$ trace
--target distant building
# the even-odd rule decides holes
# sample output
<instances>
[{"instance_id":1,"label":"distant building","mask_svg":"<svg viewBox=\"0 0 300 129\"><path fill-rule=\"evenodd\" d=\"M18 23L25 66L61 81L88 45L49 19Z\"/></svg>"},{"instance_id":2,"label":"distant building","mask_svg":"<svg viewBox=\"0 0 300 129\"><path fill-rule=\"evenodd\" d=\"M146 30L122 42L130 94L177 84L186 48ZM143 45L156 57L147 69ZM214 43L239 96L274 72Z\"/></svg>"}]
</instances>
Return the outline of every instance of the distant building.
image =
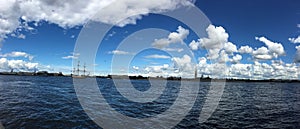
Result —
<instances>
[{"instance_id":1,"label":"distant building","mask_svg":"<svg viewBox=\"0 0 300 129\"><path fill-rule=\"evenodd\" d=\"M48 76L48 72L46 71L40 71L36 73L36 75L41 76Z\"/></svg>"}]
</instances>

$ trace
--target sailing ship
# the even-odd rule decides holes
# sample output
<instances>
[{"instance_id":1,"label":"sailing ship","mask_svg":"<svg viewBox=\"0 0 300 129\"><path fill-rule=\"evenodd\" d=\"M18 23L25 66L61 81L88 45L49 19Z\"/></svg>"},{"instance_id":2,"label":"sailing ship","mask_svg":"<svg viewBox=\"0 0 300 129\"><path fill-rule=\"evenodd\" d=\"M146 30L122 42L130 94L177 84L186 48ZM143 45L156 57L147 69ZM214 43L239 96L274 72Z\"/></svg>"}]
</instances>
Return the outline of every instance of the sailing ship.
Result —
<instances>
[{"instance_id":1,"label":"sailing ship","mask_svg":"<svg viewBox=\"0 0 300 129\"><path fill-rule=\"evenodd\" d=\"M75 78L85 78L89 75L86 75L86 71L87 73L86 69L86 65L84 63L83 68L83 70L80 70L80 61L78 61L77 68L78 69L73 68L73 72L72 77ZM79 74L82 72L83 72L83 74Z\"/></svg>"}]
</instances>

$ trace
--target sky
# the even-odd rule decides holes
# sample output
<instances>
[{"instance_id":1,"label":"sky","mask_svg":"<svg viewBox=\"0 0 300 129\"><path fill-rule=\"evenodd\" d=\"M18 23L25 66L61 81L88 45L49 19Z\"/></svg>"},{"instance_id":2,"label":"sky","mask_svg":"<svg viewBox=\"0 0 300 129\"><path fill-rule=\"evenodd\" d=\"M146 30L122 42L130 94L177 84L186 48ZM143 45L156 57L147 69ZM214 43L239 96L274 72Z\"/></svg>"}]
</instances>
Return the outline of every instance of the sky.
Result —
<instances>
[{"instance_id":1,"label":"sky","mask_svg":"<svg viewBox=\"0 0 300 129\"><path fill-rule=\"evenodd\" d=\"M248 0L244 1L236 0L219 1L213 0L154 0L150 1L126 0L88 0L84 1L60 0L38 0L34 1L22 0L1 0L0 5L0 71L25 71L29 72L36 71L62 72L69 75L83 53L77 53L74 49L82 30L87 29L90 22L94 22L113 26L105 35L104 39L99 41L99 45L94 64L85 62L81 61L81 66L86 63L87 69L91 75L124 74L150 76L170 76L193 77L196 69L198 76L208 76L217 78L284 79L299 79L300 75L300 9L298 0L275 1L271 0ZM194 14L186 13L189 22L204 19L202 23L193 23L203 28L196 31L203 32L199 36L194 28L177 19L161 14L179 10L183 8L188 9L194 7L199 8L207 18L205 23L205 17L189 17Z\"/></svg>"}]
</instances>

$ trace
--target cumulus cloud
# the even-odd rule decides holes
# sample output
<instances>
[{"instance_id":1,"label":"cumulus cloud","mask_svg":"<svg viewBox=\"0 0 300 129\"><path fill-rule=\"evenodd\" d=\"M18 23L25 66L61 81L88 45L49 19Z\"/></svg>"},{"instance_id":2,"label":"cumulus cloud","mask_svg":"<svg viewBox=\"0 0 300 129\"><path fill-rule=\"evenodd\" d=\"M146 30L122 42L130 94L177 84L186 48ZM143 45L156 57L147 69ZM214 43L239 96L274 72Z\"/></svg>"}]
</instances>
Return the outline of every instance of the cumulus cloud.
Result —
<instances>
[{"instance_id":1,"label":"cumulus cloud","mask_svg":"<svg viewBox=\"0 0 300 129\"><path fill-rule=\"evenodd\" d=\"M83 1L69 0L7 0L3 1L0 1L0 39L6 38L8 34L12 33L16 30L21 29L32 29L32 27L29 27L27 23L31 22L35 22L37 26L39 21L45 21L56 24L64 28L77 26L85 23L89 20L97 21L105 23L117 25L122 26L129 24L133 24L144 15L151 13L156 13L174 10L180 7L185 6L192 6L195 1L189 0L153 0L149 1L129 0L120 0L116 1L108 0L87 0ZM110 3L115 2L112 7L107 7ZM100 9L100 13L96 13L99 11ZM136 16L130 17L132 15Z\"/></svg>"},{"instance_id":2,"label":"cumulus cloud","mask_svg":"<svg viewBox=\"0 0 300 129\"><path fill-rule=\"evenodd\" d=\"M199 65L202 66L207 64L207 59L204 57L199 57L198 62L199 60Z\"/></svg>"},{"instance_id":3,"label":"cumulus cloud","mask_svg":"<svg viewBox=\"0 0 300 129\"><path fill-rule=\"evenodd\" d=\"M268 60L269 60L273 58L272 55L269 54L269 52L268 48L264 47L261 47L257 49L258 50L253 51L253 56L255 59Z\"/></svg>"},{"instance_id":4,"label":"cumulus cloud","mask_svg":"<svg viewBox=\"0 0 300 129\"><path fill-rule=\"evenodd\" d=\"M170 67L168 64L165 64L163 65L149 66L145 68L145 71L152 75L153 76L161 76L161 73L165 73L168 74L169 73L168 70Z\"/></svg>"},{"instance_id":5,"label":"cumulus cloud","mask_svg":"<svg viewBox=\"0 0 300 129\"><path fill-rule=\"evenodd\" d=\"M298 38L289 38L288 40L293 43L300 43L300 36L296 37Z\"/></svg>"},{"instance_id":6,"label":"cumulus cloud","mask_svg":"<svg viewBox=\"0 0 300 129\"><path fill-rule=\"evenodd\" d=\"M299 67L295 63L287 64L281 61L273 60L281 56L285 56L285 51L283 45L280 43L274 42L264 37L256 37L256 41L257 40L264 43L266 45L255 49L249 46L241 46L238 50L236 45L228 41L229 36L223 27L217 27L210 25L207 29L208 37L197 40L193 40L189 45L190 48L195 51L200 48L204 48L208 50L208 55L205 57L200 57L199 62L197 66L199 74L216 78L222 78L226 77L231 78L266 79L272 79L270 78L281 79L298 79L299 75ZM249 54L255 59L253 64L244 64L241 62L243 58L242 54ZM300 62L300 47L296 47L297 49L297 53L295 57L295 62ZM271 60L272 63L264 63L258 62L261 60ZM212 59L218 61L216 62L207 63L209 62L207 61Z\"/></svg>"},{"instance_id":7,"label":"cumulus cloud","mask_svg":"<svg viewBox=\"0 0 300 129\"><path fill-rule=\"evenodd\" d=\"M227 69L226 65L218 63L208 64L210 63L205 63L204 60L205 62L204 58L201 59L203 59L202 61L204 62L200 63L198 65L198 74L202 76L202 75L207 76L209 76L213 78L223 78L227 76L227 72L228 68Z\"/></svg>"},{"instance_id":8,"label":"cumulus cloud","mask_svg":"<svg viewBox=\"0 0 300 129\"><path fill-rule=\"evenodd\" d=\"M234 55L234 53L238 52L237 47L236 45L230 42L228 42L229 35L222 26L217 27L213 25L209 25L207 29L206 29L208 36L207 38L202 38L197 41L193 40L189 45L190 48L195 51L201 48L207 49L208 53L207 55L207 59L211 59L213 60L218 59L219 64L220 63L224 63L229 61L238 62L237 57L240 57L240 55L236 57L235 57L234 61L228 57Z\"/></svg>"},{"instance_id":9,"label":"cumulus cloud","mask_svg":"<svg viewBox=\"0 0 300 129\"><path fill-rule=\"evenodd\" d=\"M145 56L145 58L149 58L160 59L168 59L172 57L166 55L162 55L154 54L155 55L151 55Z\"/></svg>"},{"instance_id":10,"label":"cumulus cloud","mask_svg":"<svg viewBox=\"0 0 300 129\"><path fill-rule=\"evenodd\" d=\"M0 57L20 57L29 58L27 59L31 60L35 57L25 52L14 51L14 52L4 54L0 55Z\"/></svg>"},{"instance_id":11,"label":"cumulus cloud","mask_svg":"<svg viewBox=\"0 0 300 129\"><path fill-rule=\"evenodd\" d=\"M230 61L229 57L225 50L221 50L220 55L219 53L219 58L218 63L227 63L225 62Z\"/></svg>"},{"instance_id":12,"label":"cumulus cloud","mask_svg":"<svg viewBox=\"0 0 300 129\"><path fill-rule=\"evenodd\" d=\"M242 59L242 55L234 55L235 53L246 54L250 54L252 55L254 59L265 60L269 60L274 58L278 58L279 56L283 56L285 55L285 51L283 45L280 43L274 42L264 37L255 37L255 39L264 43L267 47L261 47L255 50L249 46L241 46L238 50L236 45L235 44L228 41L229 35L226 31L222 26L217 27L213 25L209 25L207 29L206 29L208 36L207 38L202 38L197 41L193 40L189 45L190 48L195 51L201 48L207 49L208 53L207 55L207 59L214 59L212 60L218 59L218 63L223 62L231 61L233 63L237 63ZM229 58L232 56L232 59Z\"/></svg>"},{"instance_id":13,"label":"cumulus cloud","mask_svg":"<svg viewBox=\"0 0 300 129\"><path fill-rule=\"evenodd\" d=\"M170 41L170 42L174 43L179 42L183 42L183 41L189 34L189 30L184 28L180 26L179 26L177 30L177 32L173 32L169 34L168 38Z\"/></svg>"},{"instance_id":14,"label":"cumulus cloud","mask_svg":"<svg viewBox=\"0 0 300 129\"><path fill-rule=\"evenodd\" d=\"M182 58L178 57L173 57L172 60L174 63L175 67L179 69L180 72L192 72L193 74L195 67L194 69L194 65L192 63L192 58L190 56L186 55L185 54Z\"/></svg>"},{"instance_id":15,"label":"cumulus cloud","mask_svg":"<svg viewBox=\"0 0 300 129\"><path fill-rule=\"evenodd\" d=\"M204 57L199 57L198 60L197 69L198 71L197 72L202 75L207 74L205 75L210 75L206 73L205 74L205 69L207 69L207 64L208 66L207 61L208 60Z\"/></svg>"},{"instance_id":16,"label":"cumulus cloud","mask_svg":"<svg viewBox=\"0 0 300 129\"><path fill-rule=\"evenodd\" d=\"M229 54L233 54L234 52L238 52L237 47L236 45L230 42L228 42L224 44L224 48L225 52Z\"/></svg>"},{"instance_id":17,"label":"cumulus cloud","mask_svg":"<svg viewBox=\"0 0 300 129\"><path fill-rule=\"evenodd\" d=\"M268 53L275 58L279 57L277 56L281 56L285 55L284 47L283 47L281 43L279 43L273 42L264 37L256 37L256 40L260 41L264 43L265 43L265 44L268 48Z\"/></svg>"},{"instance_id":18,"label":"cumulus cloud","mask_svg":"<svg viewBox=\"0 0 300 129\"><path fill-rule=\"evenodd\" d=\"M109 54L120 55L129 55L131 53L124 51L118 50L115 50L108 52Z\"/></svg>"},{"instance_id":19,"label":"cumulus cloud","mask_svg":"<svg viewBox=\"0 0 300 129\"><path fill-rule=\"evenodd\" d=\"M248 46L241 46L238 51L238 52L242 54L246 53L247 54L251 54L253 52L253 48Z\"/></svg>"},{"instance_id":20,"label":"cumulus cloud","mask_svg":"<svg viewBox=\"0 0 300 129\"><path fill-rule=\"evenodd\" d=\"M164 48L168 46L173 43L183 43L183 40L186 39L189 34L189 30L184 28L180 26L179 25L176 31L177 32L173 32L168 35L168 38L157 39L156 38L152 44L155 48Z\"/></svg>"},{"instance_id":21,"label":"cumulus cloud","mask_svg":"<svg viewBox=\"0 0 300 129\"><path fill-rule=\"evenodd\" d=\"M156 48L163 48L167 46L171 43L169 39L165 38L161 39L155 39L153 43L152 42L152 46L154 46Z\"/></svg>"},{"instance_id":22,"label":"cumulus cloud","mask_svg":"<svg viewBox=\"0 0 300 129\"><path fill-rule=\"evenodd\" d=\"M19 71L32 71L37 70L37 69L39 65L38 63L27 62L22 60L9 60L6 58L1 58L0 61L0 69L4 71L10 70L13 69Z\"/></svg>"},{"instance_id":23,"label":"cumulus cloud","mask_svg":"<svg viewBox=\"0 0 300 129\"><path fill-rule=\"evenodd\" d=\"M208 51L207 59L217 59L219 57L219 53L220 51L224 46L224 44L228 42L228 38L229 36L228 34L223 27L219 26L220 27L216 27L213 25L209 25L207 29L206 30L208 34L208 38L202 38L199 40L200 44L201 47L207 49Z\"/></svg>"},{"instance_id":24,"label":"cumulus cloud","mask_svg":"<svg viewBox=\"0 0 300 129\"><path fill-rule=\"evenodd\" d=\"M229 71L228 75L229 77L234 78L251 78L252 76L251 70L252 68L252 64L232 64L230 67L228 73Z\"/></svg>"},{"instance_id":25,"label":"cumulus cloud","mask_svg":"<svg viewBox=\"0 0 300 129\"><path fill-rule=\"evenodd\" d=\"M271 79L269 78L278 79L296 79L298 78L297 67L295 64L287 64L281 61L272 61L272 63L270 64L264 63L260 63L256 61L255 61L252 67L253 67L253 71L252 76L253 78L262 79Z\"/></svg>"},{"instance_id":26,"label":"cumulus cloud","mask_svg":"<svg viewBox=\"0 0 300 129\"><path fill-rule=\"evenodd\" d=\"M238 54L234 56L233 56L231 60L230 61L235 64L238 63L242 60L242 56Z\"/></svg>"},{"instance_id":27,"label":"cumulus cloud","mask_svg":"<svg viewBox=\"0 0 300 129\"><path fill-rule=\"evenodd\" d=\"M253 67L253 72L252 70L253 77L257 78L258 79L267 79L272 78L272 74L274 73L274 70L272 66L266 63L261 63L257 61L255 61L252 67Z\"/></svg>"},{"instance_id":28,"label":"cumulus cloud","mask_svg":"<svg viewBox=\"0 0 300 129\"><path fill-rule=\"evenodd\" d=\"M196 50L198 50L200 45L200 42L196 42L198 41L193 40L189 45L190 48L195 51Z\"/></svg>"},{"instance_id":29,"label":"cumulus cloud","mask_svg":"<svg viewBox=\"0 0 300 129\"><path fill-rule=\"evenodd\" d=\"M255 60L253 64L245 64L239 63L228 65L223 65L218 63L208 64L206 58L202 57L200 59L199 57L198 72L199 74L205 76L209 76L215 78L223 78L221 77L234 78L255 79L298 79L299 73L299 67L294 63L289 64L285 63L282 61L275 60L271 61L271 64L265 63L261 63ZM239 58L239 56L236 57Z\"/></svg>"},{"instance_id":30,"label":"cumulus cloud","mask_svg":"<svg viewBox=\"0 0 300 129\"><path fill-rule=\"evenodd\" d=\"M215 78L234 78L257 79L298 79L300 70L298 66L294 63L288 64L282 61L274 60L280 56L284 56L285 52L284 48L282 44L270 40L264 37L255 37L257 41L263 42L265 46L253 49L252 47L248 46L242 46L238 49L236 45L228 41L229 35L223 27L215 27L214 25L210 25L206 30L209 37L196 40L194 40L188 44L190 48L195 51L201 48L208 49L208 55L205 57L199 57L197 66L198 74ZM187 54L182 57L176 57L172 58L176 70L168 74L173 74L182 75L177 73L184 71L191 73L195 70L195 65L191 63L191 59ZM244 64L241 62L243 58L242 54L249 54L255 59L253 64ZM300 62L300 47L296 47L297 51L295 59L295 62ZM269 60L272 62L270 63L263 62L265 63L258 62L261 60ZM211 63L208 63L208 59L212 61Z\"/></svg>"}]
</instances>

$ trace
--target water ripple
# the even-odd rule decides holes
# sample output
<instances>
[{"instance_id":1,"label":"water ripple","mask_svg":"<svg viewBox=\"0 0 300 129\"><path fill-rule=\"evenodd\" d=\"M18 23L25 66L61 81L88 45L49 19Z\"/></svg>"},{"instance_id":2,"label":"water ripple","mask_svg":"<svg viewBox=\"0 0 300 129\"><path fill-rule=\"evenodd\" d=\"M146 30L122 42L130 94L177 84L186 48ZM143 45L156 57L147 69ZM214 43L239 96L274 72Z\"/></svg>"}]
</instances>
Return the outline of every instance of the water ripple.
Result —
<instances>
[{"instance_id":1,"label":"water ripple","mask_svg":"<svg viewBox=\"0 0 300 129\"><path fill-rule=\"evenodd\" d=\"M237 83L232 82L226 84L225 90L217 109L205 123L199 124L198 120L200 112L209 88L209 83L205 82L201 82L198 96L195 105L186 117L175 128L300 128L300 89L299 84L293 83ZM2 124L6 129L26 128L30 129L35 128L99 128L85 113L78 101L76 95L72 82L72 78L66 77L31 77L9 76L0 76L0 129ZM175 100L177 96L179 82L173 81L168 83L167 87L162 95L156 100L152 102L140 104L141 103L132 102L127 99L122 97L114 88L112 80L98 79L99 87L109 103L116 110L128 116L139 118L152 117L165 111ZM143 91L149 89L149 83L144 80L136 80L131 81L138 90ZM176 118L172 116L165 121L159 121L162 123ZM96 114L105 115L105 111L100 111ZM92 105L100 102L87 102ZM83 96L88 98L94 96ZM122 121L120 118L114 118L116 119ZM160 128L164 128L163 123ZM110 118L115 116L106 116Z\"/></svg>"}]
</instances>

